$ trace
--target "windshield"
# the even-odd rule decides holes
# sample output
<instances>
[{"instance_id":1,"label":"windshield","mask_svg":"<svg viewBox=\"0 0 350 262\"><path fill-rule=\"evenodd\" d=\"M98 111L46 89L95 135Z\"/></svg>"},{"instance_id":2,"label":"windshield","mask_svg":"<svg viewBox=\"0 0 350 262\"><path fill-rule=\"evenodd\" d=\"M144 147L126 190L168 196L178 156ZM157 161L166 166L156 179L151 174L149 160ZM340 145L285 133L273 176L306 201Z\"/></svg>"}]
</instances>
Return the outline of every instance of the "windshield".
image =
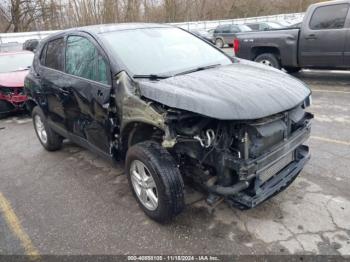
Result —
<instances>
[{"instance_id":1,"label":"windshield","mask_svg":"<svg viewBox=\"0 0 350 262\"><path fill-rule=\"evenodd\" d=\"M103 33L102 38L112 50L112 53L124 63L127 68L131 71L133 75L165 75L174 74L199 67L214 65L225 65L233 63L230 59L215 48L198 38L178 28L145 28L138 29L118 31Z\"/></svg>"},{"instance_id":2,"label":"windshield","mask_svg":"<svg viewBox=\"0 0 350 262\"><path fill-rule=\"evenodd\" d=\"M34 54L31 53L15 54L16 53L12 54L0 55L0 73L4 73L16 71L24 70L28 69L31 65L33 60Z\"/></svg>"},{"instance_id":3,"label":"windshield","mask_svg":"<svg viewBox=\"0 0 350 262\"><path fill-rule=\"evenodd\" d=\"M239 28L241 32L253 31L252 30L252 29L246 25L238 25Z\"/></svg>"}]
</instances>

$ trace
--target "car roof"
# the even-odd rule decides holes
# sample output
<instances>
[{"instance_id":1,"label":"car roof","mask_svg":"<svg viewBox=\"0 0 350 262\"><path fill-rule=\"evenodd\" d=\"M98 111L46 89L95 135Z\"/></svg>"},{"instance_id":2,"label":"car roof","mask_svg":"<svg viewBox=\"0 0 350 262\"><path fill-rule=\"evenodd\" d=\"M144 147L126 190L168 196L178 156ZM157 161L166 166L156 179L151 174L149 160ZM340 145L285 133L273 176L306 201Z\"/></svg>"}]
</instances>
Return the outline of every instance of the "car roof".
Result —
<instances>
[{"instance_id":1,"label":"car roof","mask_svg":"<svg viewBox=\"0 0 350 262\"><path fill-rule=\"evenodd\" d=\"M52 34L46 38L45 37L45 41L58 37L67 33L80 31L89 33L93 35L116 31L131 30L135 29L152 28L171 28L175 26L165 24L151 23L118 23L116 24L102 24L86 26L67 29L56 33Z\"/></svg>"},{"instance_id":2,"label":"car roof","mask_svg":"<svg viewBox=\"0 0 350 262\"><path fill-rule=\"evenodd\" d=\"M22 51L14 51L4 52L0 52L0 56L12 55L21 54L33 54L33 52L24 50L20 50Z\"/></svg>"},{"instance_id":3,"label":"car roof","mask_svg":"<svg viewBox=\"0 0 350 262\"><path fill-rule=\"evenodd\" d=\"M97 34L109 32L113 31L130 30L136 29L151 28L160 28L158 27L165 28L169 28L174 26L164 24L152 23L119 23L117 24L104 24L87 26L76 28L76 30L80 30L90 32Z\"/></svg>"},{"instance_id":4,"label":"car roof","mask_svg":"<svg viewBox=\"0 0 350 262\"><path fill-rule=\"evenodd\" d=\"M350 4L350 0L338 0L334 1L329 1L321 2L310 5L310 6L317 7L330 5L343 4Z\"/></svg>"},{"instance_id":5,"label":"car roof","mask_svg":"<svg viewBox=\"0 0 350 262\"><path fill-rule=\"evenodd\" d=\"M43 44L52 40L56 38L62 37L68 33L80 32L84 32L88 33L92 35L96 35L105 33L110 32L128 30L148 28L174 28L174 26L165 24L149 23L119 23L117 24L106 24L92 25L79 27L75 27L63 30L56 33L51 34L40 42Z\"/></svg>"}]
</instances>

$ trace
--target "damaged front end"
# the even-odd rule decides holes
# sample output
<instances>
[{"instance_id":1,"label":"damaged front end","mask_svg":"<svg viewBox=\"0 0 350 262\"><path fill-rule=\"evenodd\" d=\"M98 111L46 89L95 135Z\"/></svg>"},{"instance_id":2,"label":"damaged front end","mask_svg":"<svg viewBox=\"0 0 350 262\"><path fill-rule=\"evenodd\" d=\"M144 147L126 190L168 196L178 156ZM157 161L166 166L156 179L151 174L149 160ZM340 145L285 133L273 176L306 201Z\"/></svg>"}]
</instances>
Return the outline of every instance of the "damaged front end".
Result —
<instances>
[{"instance_id":1,"label":"damaged front end","mask_svg":"<svg viewBox=\"0 0 350 262\"><path fill-rule=\"evenodd\" d=\"M25 95L23 91L23 87L8 87L0 86L0 113L8 113L14 111L20 110L24 110L25 108L25 101L27 100L27 96Z\"/></svg>"},{"instance_id":2,"label":"damaged front end","mask_svg":"<svg viewBox=\"0 0 350 262\"><path fill-rule=\"evenodd\" d=\"M179 110L168 109L165 120L166 125L163 146L168 148L177 160L182 173L202 189L209 193L207 201L213 205L221 196L232 205L241 208L252 208L285 188L294 180L310 157L308 147L302 144L310 137L311 121L313 115L304 111L305 103L289 111L261 119L248 121L218 120Z\"/></svg>"},{"instance_id":3,"label":"damaged front end","mask_svg":"<svg viewBox=\"0 0 350 262\"><path fill-rule=\"evenodd\" d=\"M312 115L304 110L311 104L311 95L293 108L280 113L254 120L228 120L218 119L182 109L171 107L147 98L140 93L138 83L132 81L125 73L118 76L115 103L119 105L118 115L121 120L120 126L122 131L120 139L113 148L119 147L124 152L134 144L147 140L156 141L169 151L174 158L184 178L209 195L206 202L213 204L223 198L232 205L241 208L252 208L287 187L298 175L310 157L308 147L302 144L310 137Z\"/></svg>"}]
</instances>

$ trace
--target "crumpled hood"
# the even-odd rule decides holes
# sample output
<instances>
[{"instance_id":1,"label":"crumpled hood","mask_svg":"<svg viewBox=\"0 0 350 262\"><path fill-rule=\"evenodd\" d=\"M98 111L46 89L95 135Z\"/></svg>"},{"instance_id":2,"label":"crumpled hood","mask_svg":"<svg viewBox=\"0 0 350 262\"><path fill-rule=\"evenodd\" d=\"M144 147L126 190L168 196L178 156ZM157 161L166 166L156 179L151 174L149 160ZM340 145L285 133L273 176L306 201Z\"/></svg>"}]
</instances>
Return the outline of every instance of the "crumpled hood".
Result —
<instances>
[{"instance_id":1,"label":"crumpled hood","mask_svg":"<svg viewBox=\"0 0 350 262\"><path fill-rule=\"evenodd\" d=\"M1 86L6 87L23 87L24 85L24 80L29 71L28 70L24 70L22 71L18 71L6 73L0 73L0 88Z\"/></svg>"},{"instance_id":2,"label":"crumpled hood","mask_svg":"<svg viewBox=\"0 0 350 262\"><path fill-rule=\"evenodd\" d=\"M239 62L229 65L165 79L158 81L154 81L144 80L139 82L142 96L171 107L189 111L217 119L228 120L243 120L258 119L288 110L293 108L302 102L309 96L311 92L307 86L302 82L287 74L275 69L271 69L266 66L244 60L239 60Z\"/></svg>"}]
</instances>

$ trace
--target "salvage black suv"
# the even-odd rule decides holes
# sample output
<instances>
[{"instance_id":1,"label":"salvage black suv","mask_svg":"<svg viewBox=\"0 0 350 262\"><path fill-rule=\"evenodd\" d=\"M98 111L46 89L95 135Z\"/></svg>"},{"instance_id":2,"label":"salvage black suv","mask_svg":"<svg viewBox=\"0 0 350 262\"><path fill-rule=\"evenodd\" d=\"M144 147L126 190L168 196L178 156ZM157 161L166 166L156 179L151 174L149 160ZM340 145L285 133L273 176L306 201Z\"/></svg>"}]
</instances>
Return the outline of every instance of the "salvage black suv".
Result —
<instances>
[{"instance_id":1,"label":"salvage black suv","mask_svg":"<svg viewBox=\"0 0 350 262\"><path fill-rule=\"evenodd\" d=\"M224 198L230 205L242 208L251 208L286 188L298 175L309 158L309 148L303 144L310 135L311 114L304 111L311 103L310 91L303 83L284 73L256 63L229 57L214 46L181 29L166 25L150 24L121 24L84 27L60 32L49 37L40 44L25 84L25 90L29 97L28 106L32 111L34 127L39 140L48 151L58 150L62 145L63 138L67 138L104 156L117 161L125 160L125 166L130 186L137 201L147 215L160 222L167 221L182 211L184 207L184 181L206 193L209 205Z\"/></svg>"}]
</instances>

